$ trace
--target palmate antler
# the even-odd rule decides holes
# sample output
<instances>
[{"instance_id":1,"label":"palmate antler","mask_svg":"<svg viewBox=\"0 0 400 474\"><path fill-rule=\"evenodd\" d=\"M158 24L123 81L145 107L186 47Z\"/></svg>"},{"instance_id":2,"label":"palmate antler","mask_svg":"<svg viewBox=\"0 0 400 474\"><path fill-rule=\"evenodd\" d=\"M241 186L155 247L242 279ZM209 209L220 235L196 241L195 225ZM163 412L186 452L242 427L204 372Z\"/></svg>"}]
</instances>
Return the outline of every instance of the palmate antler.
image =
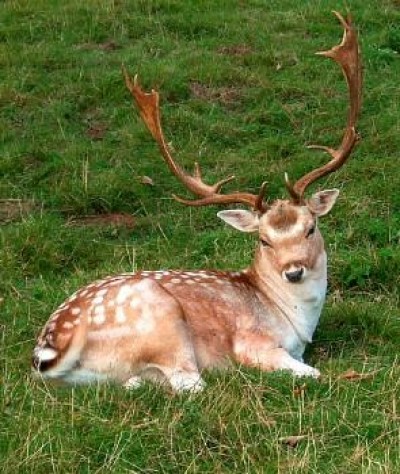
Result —
<instances>
[{"instance_id":1,"label":"palmate antler","mask_svg":"<svg viewBox=\"0 0 400 474\"><path fill-rule=\"evenodd\" d=\"M240 203L249 205L259 212L265 212L267 206L263 199L266 183L262 184L258 195L247 193L235 192L228 194L219 194L223 185L233 180L234 176L227 177L212 185L208 185L202 181L200 166L196 163L193 177L186 173L173 159L167 144L161 127L159 103L159 95L157 91L153 90L149 93L145 93L141 88L135 75L133 82L124 66L123 70L126 86L130 91L139 109L141 117L159 146L162 155L173 174L195 195L199 196L201 199L192 200L188 200L175 196L173 197L178 201L191 206L202 206L212 204L223 204Z\"/></svg>"},{"instance_id":2,"label":"palmate antler","mask_svg":"<svg viewBox=\"0 0 400 474\"><path fill-rule=\"evenodd\" d=\"M196 162L193 176L186 173L174 160L167 144L161 127L159 101L159 95L157 91L153 90L149 93L144 92L139 85L137 76L132 80L124 66L123 69L125 82L139 109L141 117L159 146L162 155L173 174L183 183L186 188L200 199L188 200L175 196L173 197L180 202L192 206L202 206L212 204L225 204L240 203L250 206L261 214L269 208L263 198L266 184L262 184L258 195L247 193L235 192L228 194L221 194L220 191L223 185L233 180L234 176L227 177L212 185L202 182L200 166ZM312 145L307 148L321 149L332 155L332 160L326 164L310 172L298 180L293 186L285 174L286 186L294 202L302 204L305 190L312 183L322 177L339 169L348 158L358 139L355 127L361 104L361 95L362 81L361 66L357 36L350 19L345 20L338 12L334 12L344 28L344 35L341 43L328 51L317 53L333 59L341 66L348 85L350 100L350 104L346 129L340 146L337 150L324 146Z\"/></svg>"},{"instance_id":3,"label":"palmate antler","mask_svg":"<svg viewBox=\"0 0 400 474\"><path fill-rule=\"evenodd\" d=\"M291 185L287 175L285 175L286 186L292 198L296 202L303 202L304 193L307 187L318 179L339 169L345 163L358 140L358 136L355 128L361 105L362 79L362 70L356 30L353 28L350 16L345 20L340 13L334 11L334 13L344 28L343 38L341 43L327 51L316 53L335 60L341 66L348 85L350 105L348 113L347 124L342 140L341 144L338 149L317 145L311 145L307 148L317 149L321 149L330 154L333 158L328 163L308 173Z\"/></svg>"}]
</instances>

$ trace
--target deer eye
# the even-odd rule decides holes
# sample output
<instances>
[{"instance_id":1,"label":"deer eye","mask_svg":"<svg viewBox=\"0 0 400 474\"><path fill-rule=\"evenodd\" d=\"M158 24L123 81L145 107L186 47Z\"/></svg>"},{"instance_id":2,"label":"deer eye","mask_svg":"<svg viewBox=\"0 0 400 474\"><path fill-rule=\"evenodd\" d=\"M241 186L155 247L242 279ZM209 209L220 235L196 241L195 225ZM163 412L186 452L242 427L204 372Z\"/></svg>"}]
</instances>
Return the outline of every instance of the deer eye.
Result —
<instances>
[{"instance_id":1,"label":"deer eye","mask_svg":"<svg viewBox=\"0 0 400 474\"><path fill-rule=\"evenodd\" d=\"M306 239L307 238L314 234L315 232L315 225L313 225L308 231L306 235Z\"/></svg>"},{"instance_id":2,"label":"deer eye","mask_svg":"<svg viewBox=\"0 0 400 474\"><path fill-rule=\"evenodd\" d=\"M264 247L272 247L272 245L266 240L261 238L260 241L261 245Z\"/></svg>"}]
</instances>

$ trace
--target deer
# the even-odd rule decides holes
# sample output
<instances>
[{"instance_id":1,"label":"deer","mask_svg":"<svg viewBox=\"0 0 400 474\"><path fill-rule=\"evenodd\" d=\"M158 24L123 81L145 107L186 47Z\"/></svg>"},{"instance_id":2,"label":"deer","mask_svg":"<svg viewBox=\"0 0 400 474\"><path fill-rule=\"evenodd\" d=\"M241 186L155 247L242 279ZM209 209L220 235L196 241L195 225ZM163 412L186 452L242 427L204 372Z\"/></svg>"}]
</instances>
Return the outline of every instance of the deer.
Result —
<instances>
[{"instance_id":1,"label":"deer","mask_svg":"<svg viewBox=\"0 0 400 474\"><path fill-rule=\"evenodd\" d=\"M343 40L329 50L317 53L333 60L340 66L346 79L349 98L346 127L339 148L311 144L309 148L320 149L330 155L330 161L302 176L293 185L286 173L284 181L289 197L268 202L265 198L266 182L261 185L258 194L236 191L224 194L221 187L235 178L231 176L210 185L203 181L200 167L196 162L193 175L186 173L175 160L162 130L158 91L147 93L141 87L136 75L133 80L123 65L123 73L126 85L145 125L158 145L163 159L173 174L196 198L190 199L174 196L177 201L189 206L240 204L246 207L218 211L217 216L233 228L246 233L256 233L258 240L252 263L243 271L181 270L136 271L107 277L83 287L77 291L55 310L39 334L32 358L33 372L44 379L56 380L74 385L110 381L128 388L137 388L145 380L161 381L177 392L186 391L195 392L204 389L203 370L216 368L225 369L235 364L267 371L288 371L298 377L320 377L320 370L304 363L303 356L306 345L310 343L320 317L327 291L327 256L317 220L332 209L339 194L339 189L325 189L305 198L305 191L313 182L343 167L359 139L356 126L361 106L362 71L357 33L349 15L345 18L339 12L333 12L343 28Z\"/></svg>"}]
</instances>

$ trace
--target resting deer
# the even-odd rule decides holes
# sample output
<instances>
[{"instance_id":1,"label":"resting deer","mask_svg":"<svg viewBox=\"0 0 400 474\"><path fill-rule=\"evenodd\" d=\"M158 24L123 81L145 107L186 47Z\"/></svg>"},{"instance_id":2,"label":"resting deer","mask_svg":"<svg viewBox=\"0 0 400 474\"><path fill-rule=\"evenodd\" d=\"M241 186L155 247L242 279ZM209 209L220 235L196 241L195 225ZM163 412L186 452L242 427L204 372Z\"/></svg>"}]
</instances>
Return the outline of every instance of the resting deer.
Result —
<instances>
[{"instance_id":1,"label":"resting deer","mask_svg":"<svg viewBox=\"0 0 400 474\"><path fill-rule=\"evenodd\" d=\"M125 81L139 109L142 118L158 145L165 161L172 172L198 199L191 201L176 197L178 201L193 206L240 203L249 206L250 210L237 209L220 211L218 217L240 231L258 233L259 241L252 264L241 272L205 271L142 271L108 277L80 289L54 312L40 334L33 356L33 367L44 377L72 383L111 380L119 382L127 387L136 387L144 379L159 376L168 381L174 390L200 390L204 385L201 375L202 369L227 366L231 360L247 366L257 367L264 371L287 370L298 376L319 377L319 370L304 363L302 357L306 344L311 342L324 302L327 284L327 261L323 239L317 227L317 219L330 211L339 195L338 189L322 190L305 199L305 190L316 180L340 168L348 158L357 141L355 127L360 108L362 79L357 34L350 21L335 13L344 28L342 43L321 54L334 60L342 67L348 86L350 103L346 128L339 149L312 145L325 151L332 157L329 162L302 177L292 185L285 174L285 183L291 199L277 200L270 204L264 200L265 182L257 195L239 192L221 194L221 187L234 177L230 177L211 185L204 183L197 163L193 176L186 174L174 160L164 138L160 120L158 92L144 93L135 77L133 82L124 68Z\"/></svg>"}]
</instances>

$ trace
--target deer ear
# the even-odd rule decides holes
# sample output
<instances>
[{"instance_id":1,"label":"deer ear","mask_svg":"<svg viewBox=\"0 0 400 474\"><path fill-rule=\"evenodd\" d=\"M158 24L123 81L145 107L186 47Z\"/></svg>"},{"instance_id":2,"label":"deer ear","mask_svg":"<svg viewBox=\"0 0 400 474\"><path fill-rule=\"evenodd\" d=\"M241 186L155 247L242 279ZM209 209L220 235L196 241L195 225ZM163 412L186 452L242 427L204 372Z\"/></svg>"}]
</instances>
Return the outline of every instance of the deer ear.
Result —
<instances>
[{"instance_id":1,"label":"deer ear","mask_svg":"<svg viewBox=\"0 0 400 474\"><path fill-rule=\"evenodd\" d=\"M327 214L331 210L334 205L339 194L339 189L332 189L330 190L326 190L315 193L307 202L307 206L312 213L317 216L323 216Z\"/></svg>"},{"instance_id":2,"label":"deer ear","mask_svg":"<svg viewBox=\"0 0 400 474\"><path fill-rule=\"evenodd\" d=\"M243 232L254 232L258 231L259 225L259 220L258 215L250 211L237 209L238 210L227 210L218 212L217 215L218 217L231 226Z\"/></svg>"}]
</instances>

